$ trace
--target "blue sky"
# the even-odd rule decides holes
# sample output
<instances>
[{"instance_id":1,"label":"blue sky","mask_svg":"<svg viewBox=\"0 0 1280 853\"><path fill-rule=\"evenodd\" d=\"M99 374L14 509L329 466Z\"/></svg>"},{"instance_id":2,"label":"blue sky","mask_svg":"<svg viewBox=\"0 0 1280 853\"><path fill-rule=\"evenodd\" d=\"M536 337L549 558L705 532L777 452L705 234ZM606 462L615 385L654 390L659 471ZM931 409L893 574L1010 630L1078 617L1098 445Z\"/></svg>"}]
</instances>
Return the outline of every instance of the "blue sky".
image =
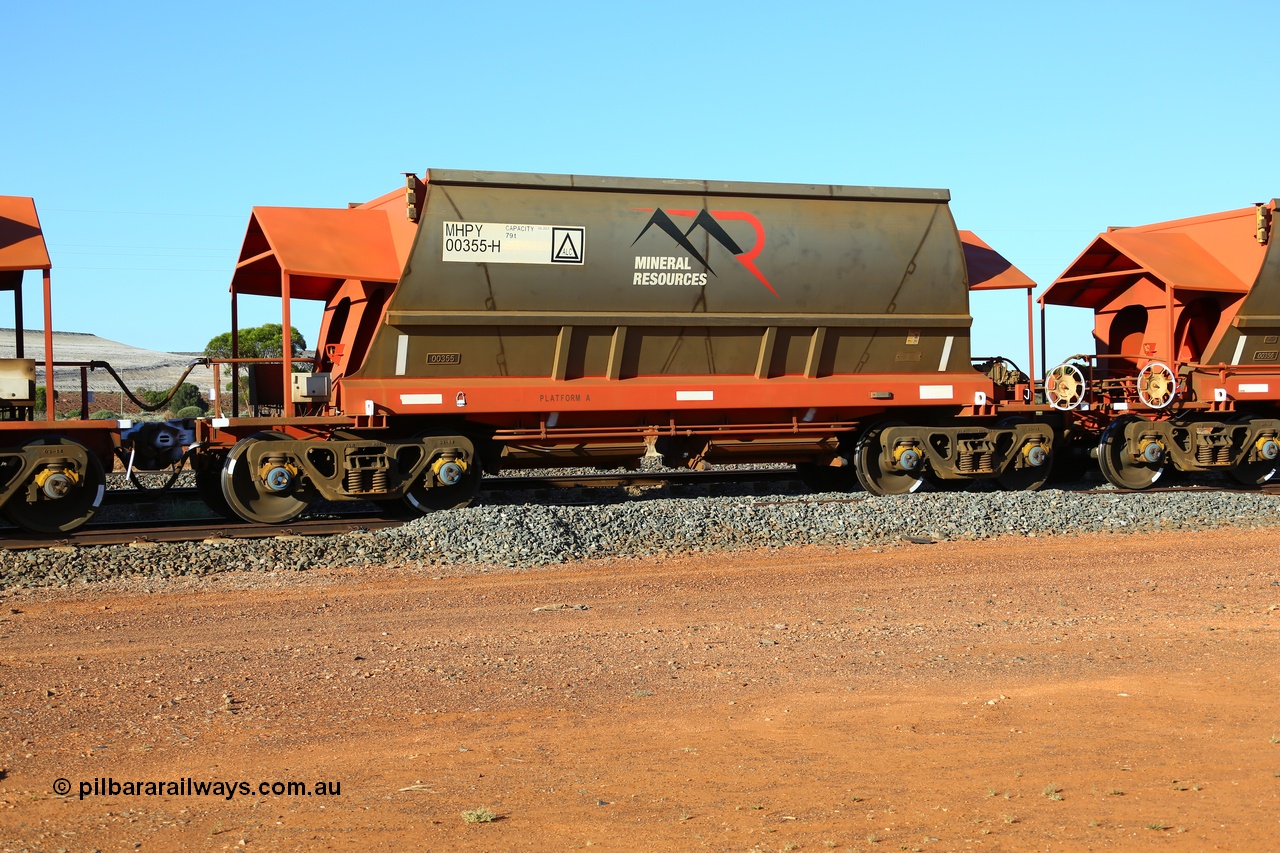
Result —
<instances>
[{"instance_id":1,"label":"blue sky","mask_svg":"<svg viewBox=\"0 0 1280 853\"><path fill-rule=\"evenodd\" d=\"M1274 47L1280 9L1274 2L1189 3L526 3L49 3L0 4L3 133L0 137L0 193L35 197L54 262L54 326L157 349L195 351L229 326L228 283L252 205L344 206L397 188L403 172L438 168L950 188L954 215L1044 287L1107 225L1137 224L1240 207L1280 194L1274 150L1280 123L1273 101ZM974 352L1025 358L1025 301L1007 293L975 299ZM1048 354L1052 362L1090 346L1087 313L1051 310ZM246 299L242 324L279 320L278 305ZM295 321L310 343L318 330L318 311L295 302ZM11 309L0 299L0 325L12 325Z\"/></svg>"}]
</instances>

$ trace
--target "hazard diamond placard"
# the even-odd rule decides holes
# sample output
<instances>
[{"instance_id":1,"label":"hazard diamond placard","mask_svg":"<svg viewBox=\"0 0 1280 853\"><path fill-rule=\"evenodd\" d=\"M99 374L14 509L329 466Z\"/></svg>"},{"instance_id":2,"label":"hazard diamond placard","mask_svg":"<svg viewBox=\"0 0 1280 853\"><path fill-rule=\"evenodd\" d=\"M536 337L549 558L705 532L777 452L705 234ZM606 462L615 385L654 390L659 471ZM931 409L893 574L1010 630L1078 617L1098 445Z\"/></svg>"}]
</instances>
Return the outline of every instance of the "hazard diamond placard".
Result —
<instances>
[{"instance_id":1,"label":"hazard diamond placard","mask_svg":"<svg viewBox=\"0 0 1280 853\"><path fill-rule=\"evenodd\" d=\"M552 263L561 263L580 264L584 262L583 254L583 248L585 229L581 227L552 227Z\"/></svg>"}]
</instances>

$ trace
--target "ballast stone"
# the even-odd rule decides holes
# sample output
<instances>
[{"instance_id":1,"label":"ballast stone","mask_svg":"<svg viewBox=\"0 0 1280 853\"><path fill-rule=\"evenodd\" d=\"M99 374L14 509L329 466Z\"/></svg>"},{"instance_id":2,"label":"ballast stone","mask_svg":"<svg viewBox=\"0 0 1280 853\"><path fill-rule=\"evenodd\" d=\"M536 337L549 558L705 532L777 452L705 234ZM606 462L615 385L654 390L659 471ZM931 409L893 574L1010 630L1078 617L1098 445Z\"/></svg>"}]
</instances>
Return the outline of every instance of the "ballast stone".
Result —
<instances>
[{"instance_id":1,"label":"ballast stone","mask_svg":"<svg viewBox=\"0 0 1280 853\"><path fill-rule=\"evenodd\" d=\"M476 565L520 569L590 559L638 557L807 545L855 548L891 544L909 548L903 537L929 538L939 542L1012 536L1046 536L1275 526L1280 498L1260 493L1184 492L1114 495L1045 490L1038 492L961 492L878 498L859 495L802 496L772 495L635 500L585 505L482 505L426 516L399 527L358 534L286 539L158 544L143 555L127 546L80 548L71 553L50 551L0 552L0 586L5 588L47 586L98 581L124 576L171 577L238 571L302 571L313 568L371 565Z\"/></svg>"}]
</instances>

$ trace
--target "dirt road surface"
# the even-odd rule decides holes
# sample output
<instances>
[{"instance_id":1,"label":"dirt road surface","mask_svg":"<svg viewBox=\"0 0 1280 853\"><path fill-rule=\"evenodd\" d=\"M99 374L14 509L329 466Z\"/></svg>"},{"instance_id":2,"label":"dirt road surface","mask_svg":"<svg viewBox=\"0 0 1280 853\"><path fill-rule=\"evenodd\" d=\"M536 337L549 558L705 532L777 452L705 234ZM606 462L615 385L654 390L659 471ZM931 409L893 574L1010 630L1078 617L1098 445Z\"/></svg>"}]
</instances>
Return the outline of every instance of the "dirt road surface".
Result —
<instances>
[{"instance_id":1,"label":"dirt road surface","mask_svg":"<svg viewBox=\"0 0 1280 853\"><path fill-rule=\"evenodd\" d=\"M1280 637L1280 530L1009 540L844 551L815 549L579 564L532 571L339 567L302 573L233 573L186 581L128 580L56 590L10 591L0 597L0 845L3 850L760 850L1269 850L1280 836Z\"/></svg>"}]
</instances>

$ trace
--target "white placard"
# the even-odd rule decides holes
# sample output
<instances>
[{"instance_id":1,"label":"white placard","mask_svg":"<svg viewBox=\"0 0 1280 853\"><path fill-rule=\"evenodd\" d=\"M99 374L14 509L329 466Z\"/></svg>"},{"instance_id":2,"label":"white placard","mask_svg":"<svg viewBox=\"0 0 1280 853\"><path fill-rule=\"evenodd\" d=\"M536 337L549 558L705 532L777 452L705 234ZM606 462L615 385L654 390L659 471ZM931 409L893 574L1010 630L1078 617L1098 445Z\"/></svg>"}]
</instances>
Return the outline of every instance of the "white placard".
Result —
<instances>
[{"instance_id":1,"label":"white placard","mask_svg":"<svg viewBox=\"0 0 1280 853\"><path fill-rule=\"evenodd\" d=\"M921 400L945 399L953 399L954 395L954 390L952 385L921 385L919 388L919 395Z\"/></svg>"},{"instance_id":2,"label":"white placard","mask_svg":"<svg viewBox=\"0 0 1280 853\"><path fill-rule=\"evenodd\" d=\"M489 263L551 264L583 265L585 260L585 227L475 222L447 222L443 222L442 260L448 262Z\"/></svg>"},{"instance_id":3,"label":"white placard","mask_svg":"<svg viewBox=\"0 0 1280 853\"><path fill-rule=\"evenodd\" d=\"M443 394L400 394L400 401L402 405L442 405L443 401Z\"/></svg>"}]
</instances>

